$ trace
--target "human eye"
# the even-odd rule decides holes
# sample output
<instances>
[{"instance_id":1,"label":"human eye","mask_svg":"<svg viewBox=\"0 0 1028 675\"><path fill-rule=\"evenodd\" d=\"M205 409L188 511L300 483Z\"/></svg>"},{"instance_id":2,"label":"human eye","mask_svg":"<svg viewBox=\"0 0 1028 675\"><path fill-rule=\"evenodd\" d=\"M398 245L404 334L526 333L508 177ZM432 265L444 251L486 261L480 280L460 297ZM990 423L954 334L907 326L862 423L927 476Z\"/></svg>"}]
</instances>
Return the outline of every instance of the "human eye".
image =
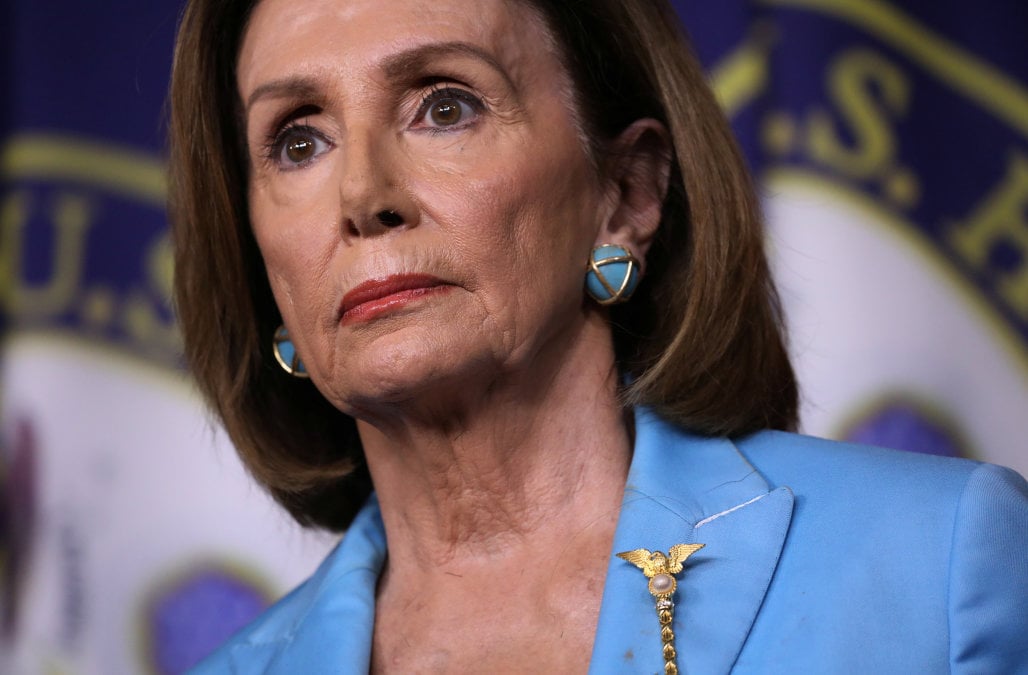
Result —
<instances>
[{"instance_id":1,"label":"human eye","mask_svg":"<svg viewBox=\"0 0 1028 675\"><path fill-rule=\"evenodd\" d=\"M448 129L465 127L474 122L481 113L484 106L480 99L464 89L451 86L434 86L423 99L418 111L415 125L438 131Z\"/></svg>"},{"instance_id":2,"label":"human eye","mask_svg":"<svg viewBox=\"0 0 1028 675\"><path fill-rule=\"evenodd\" d=\"M286 123L281 129L274 133L266 144L266 154L269 160L280 168L286 170L302 168L310 164L322 154L331 148L332 144L324 134L314 127L294 119Z\"/></svg>"}]
</instances>

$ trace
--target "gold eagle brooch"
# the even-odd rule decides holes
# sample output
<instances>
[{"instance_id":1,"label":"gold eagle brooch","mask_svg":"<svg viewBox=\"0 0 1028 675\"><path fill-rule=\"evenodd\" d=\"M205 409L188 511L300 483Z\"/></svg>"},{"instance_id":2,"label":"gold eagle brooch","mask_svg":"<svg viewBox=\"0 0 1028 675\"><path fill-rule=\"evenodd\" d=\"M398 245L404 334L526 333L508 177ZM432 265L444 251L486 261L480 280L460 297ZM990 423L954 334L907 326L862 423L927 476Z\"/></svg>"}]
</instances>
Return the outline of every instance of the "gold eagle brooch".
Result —
<instances>
[{"instance_id":1,"label":"gold eagle brooch","mask_svg":"<svg viewBox=\"0 0 1028 675\"><path fill-rule=\"evenodd\" d=\"M677 587L677 582L674 575L680 573L687 558L706 545L703 544L678 544L670 548L667 555L659 551L652 551L642 548L615 554L620 558L638 567L649 580L647 589L656 599L656 609L661 629L662 650L665 663L665 675L677 675L678 671L676 662L677 654L674 645L674 634L672 626L674 603L672 597Z\"/></svg>"}]
</instances>

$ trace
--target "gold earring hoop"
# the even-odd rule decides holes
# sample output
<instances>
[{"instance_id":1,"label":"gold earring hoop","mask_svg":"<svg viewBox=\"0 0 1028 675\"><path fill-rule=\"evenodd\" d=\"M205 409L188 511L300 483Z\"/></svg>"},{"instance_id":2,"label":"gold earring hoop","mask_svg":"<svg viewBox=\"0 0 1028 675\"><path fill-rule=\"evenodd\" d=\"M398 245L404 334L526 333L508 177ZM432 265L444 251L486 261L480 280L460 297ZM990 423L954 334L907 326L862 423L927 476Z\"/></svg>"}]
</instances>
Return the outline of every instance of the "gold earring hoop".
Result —
<instances>
[{"instance_id":1,"label":"gold earring hoop","mask_svg":"<svg viewBox=\"0 0 1028 675\"><path fill-rule=\"evenodd\" d=\"M291 340L287 328L283 325L276 330L273 339L273 351L275 359L284 370L292 376L305 379L309 377L304 364L300 358L295 346Z\"/></svg>"}]
</instances>

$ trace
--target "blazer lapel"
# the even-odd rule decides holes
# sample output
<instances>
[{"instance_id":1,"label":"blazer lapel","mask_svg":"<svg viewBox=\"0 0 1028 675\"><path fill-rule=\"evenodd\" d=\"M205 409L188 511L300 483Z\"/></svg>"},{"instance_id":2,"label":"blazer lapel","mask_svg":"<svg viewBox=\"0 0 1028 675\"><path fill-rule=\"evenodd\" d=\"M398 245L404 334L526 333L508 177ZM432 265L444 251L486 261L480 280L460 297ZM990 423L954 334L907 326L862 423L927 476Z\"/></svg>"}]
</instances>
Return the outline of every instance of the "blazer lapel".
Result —
<instances>
[{"instance_id":1,"label":"blazer lapel","mask_svg":"<svg viewBox=\"0 0 1028 675\"><path fill-rule=\"evenodd\" d=\"M786 487L771 492L766 482L728 440L693 436L667 424L642 408L636 412L636 446L611 555L590 669L593 675L630 672L663 672L660 632L652 595L648 592L646 578L639 569L612 554L639 548L664 551L679 543L703 543L707 546L690 557L679 577L674 623L679 670L683 673L729 673L747 637L773 575L791 519L793 497Z\"/></svg>"},{"instance_id":2,"label":"blazer lapel","mask_svg":"<svg viewBox=\"0 0 1028 675\"><path fill-rule=\"evenodd\" d=\"M377 582L386 554L386 543L377 500L372 496L346 533L343 543L331 554L309 581L295 591L297 595L289 604L289 610L279 614L232 651L233 672L242 673L262 672L271 675L295 675L299 673L333 673L345 675L365 675L369 670Z\"/></svg>"}]
</instances>

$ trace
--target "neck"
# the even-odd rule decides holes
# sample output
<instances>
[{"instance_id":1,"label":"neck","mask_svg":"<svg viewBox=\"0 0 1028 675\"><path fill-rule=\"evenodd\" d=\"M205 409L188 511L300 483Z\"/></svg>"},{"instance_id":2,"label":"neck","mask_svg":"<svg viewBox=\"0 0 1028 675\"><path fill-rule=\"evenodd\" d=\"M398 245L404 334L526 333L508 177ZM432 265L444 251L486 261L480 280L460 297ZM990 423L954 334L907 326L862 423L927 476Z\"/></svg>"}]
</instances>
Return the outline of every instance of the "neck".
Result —
<instances>
[{"instance_id":1,"label":"neck","mask_svg":"<svg viewBox=\"0 0 1028 675\"><path fill-rule=\"evenodd\" d=\"M506 560L514 567L541 550L572 553L586 543L596 554L595 545L610 547L631 455L631 442L623 410L617 400L617 377L609 339L575 339L571 348L535 372L478 388L448 415L399 415L389 422L359 423L362 440L381 507L390 550L389 575L402 570L407 576L441 571L457 576L479 564L494 569Z\"/></svg>"}]
</instances>

